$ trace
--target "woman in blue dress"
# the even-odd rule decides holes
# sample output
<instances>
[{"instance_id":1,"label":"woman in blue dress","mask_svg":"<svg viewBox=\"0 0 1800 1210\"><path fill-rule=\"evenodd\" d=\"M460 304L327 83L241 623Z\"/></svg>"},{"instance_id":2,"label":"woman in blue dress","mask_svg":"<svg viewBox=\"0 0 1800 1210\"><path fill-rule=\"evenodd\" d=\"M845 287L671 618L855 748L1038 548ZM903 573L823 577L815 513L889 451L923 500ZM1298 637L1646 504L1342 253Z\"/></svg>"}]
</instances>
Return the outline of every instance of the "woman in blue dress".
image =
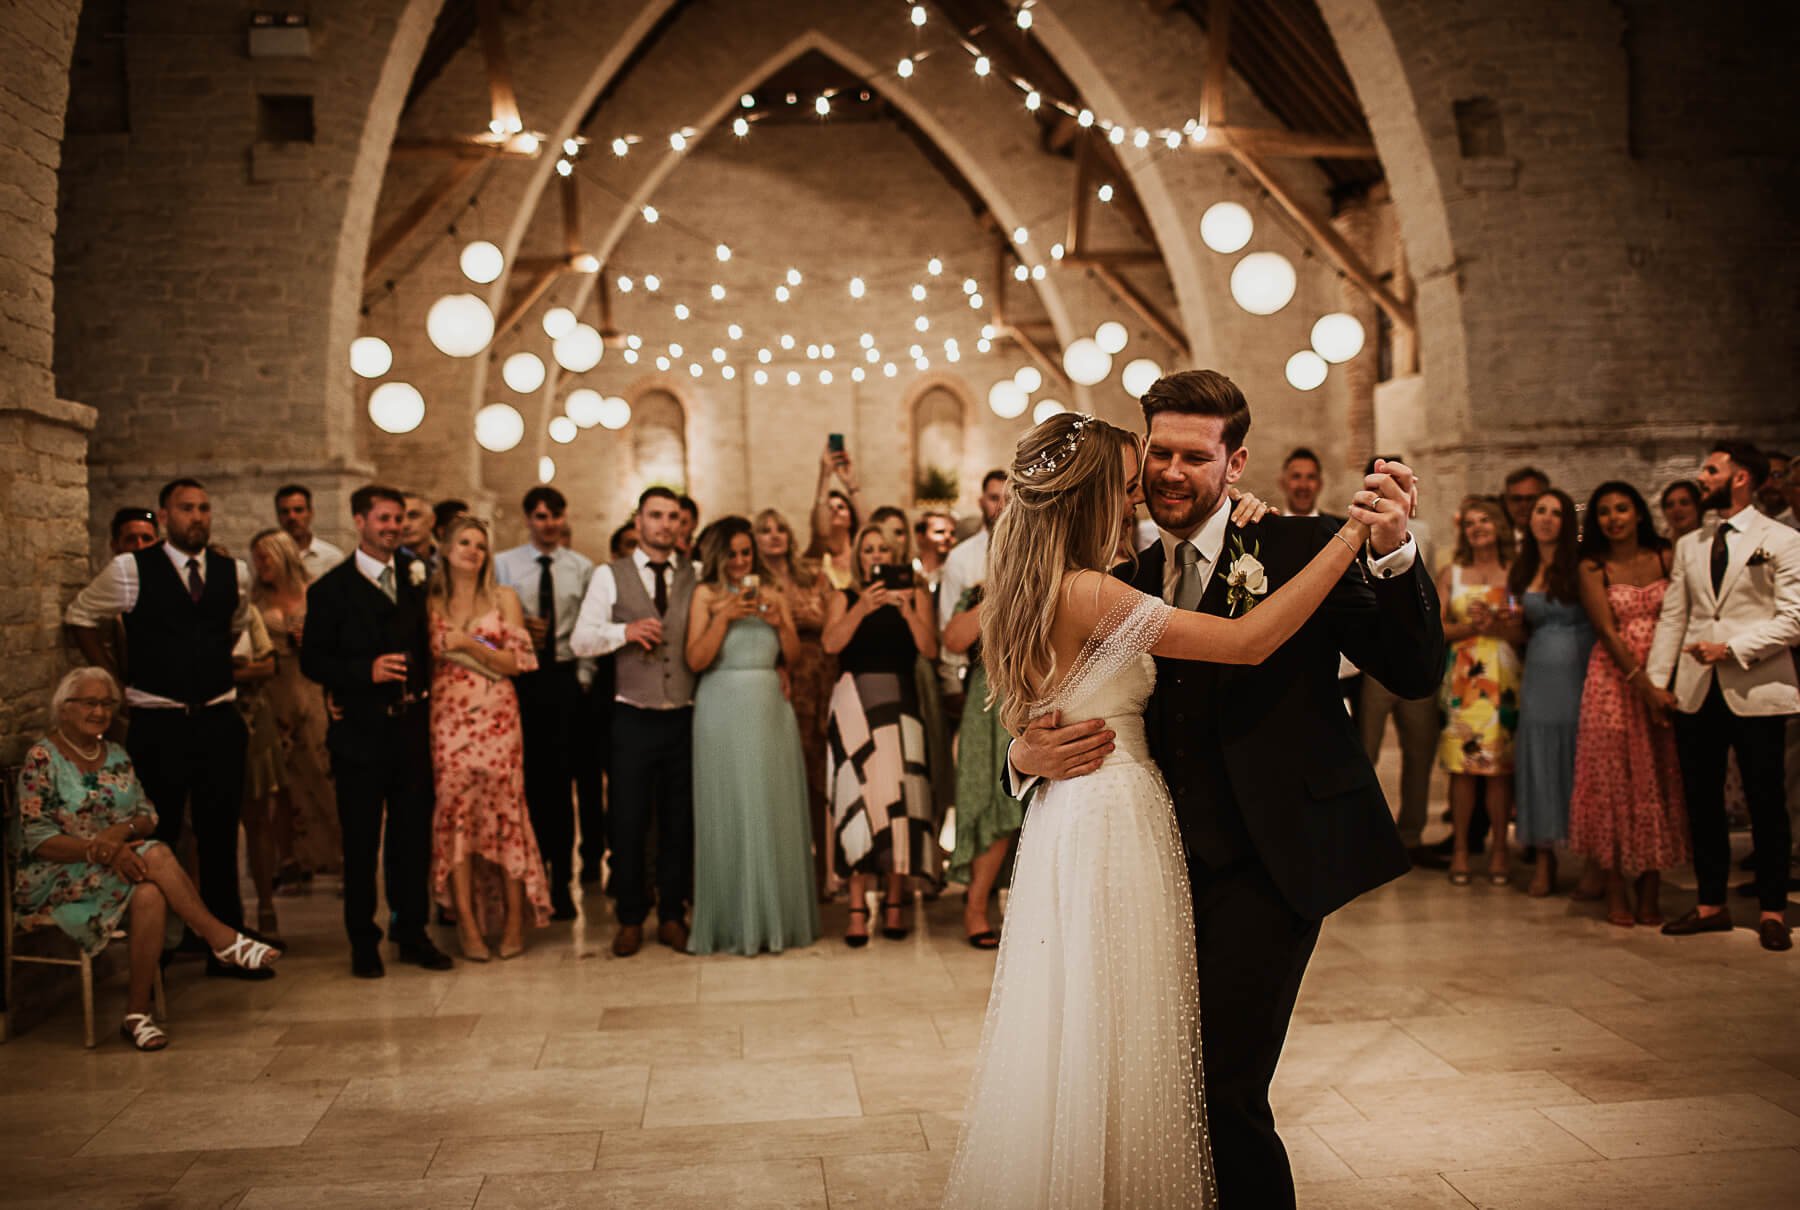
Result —
<instances>
[{"instance_id":1,"label":"woman in blue dress","mask_svg":"<svg viewBox=\"0 0 1800 1210\"><path fill-rule=\"evenodd\" d=\"M693 721L695 858L693 920L688 949L696 955L727 950L749 955L811 944L819 933L804 760L795 713L783 694L778 663L799 658L799 634L783 593L763 590L768 582L748 519L731 515L712 525L701 544L702 578L691 601L685 653L689 667L698 674Z\"/></svg>"},{"instance_id":2,"label":"woman in blue dress","mask_svg":"<svg viewBox=\"0 0 1800 1210\"><path fill-rule=\"evenodd\" d=\"M1536 869L1527 893L1539 898L1553 893L1556 879L1555 846L1567 842L1581 699L1594 634L1581 603L1577 567L1577 527L1574 503L1565 493L1551 488L1538 496L1528 521L1529 537L1508 573L1509 592L1522 603L1527 634L1515 751L1516 830L1519 844L1536 846Z\"/></svg>"}]
</instances>

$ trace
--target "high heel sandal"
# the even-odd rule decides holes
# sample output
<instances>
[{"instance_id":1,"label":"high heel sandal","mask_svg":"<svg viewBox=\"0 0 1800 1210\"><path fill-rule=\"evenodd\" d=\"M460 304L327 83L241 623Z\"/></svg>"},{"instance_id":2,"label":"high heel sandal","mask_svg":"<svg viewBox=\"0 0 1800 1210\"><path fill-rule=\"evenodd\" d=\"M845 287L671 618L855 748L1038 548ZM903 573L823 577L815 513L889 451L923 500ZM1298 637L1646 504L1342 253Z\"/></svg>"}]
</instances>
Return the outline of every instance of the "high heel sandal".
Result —
<instances>
[{"instance_id":1,"label":"high heel sandal","mask_svg":"<svg viewBox=\"0 0 1800 1210\"><path fill-rule=\"evenodd\" d=\"M904 912L906 905L905 901L890 902L884 899L882 905L884 916L884 921L881 931L884 937L891 940L904 940L909 934L910 930L905 927L893 927L886 924L886 913L891 912Z\"/></svg>"},{"instance_id":2,"label":"high heel sandal","mask_svg":"<svg viewBox=\"0 0 1800 1210\"><path fill-rule=\"evenodd\" d=\"M121 1035L137 1050L143 1052L155 1052L166 1048L168 1044L167 1034L157 1026L150 1013L127 1013L123 1018L120 1029Z\"/></svg>"},{"instance_id":3,"label":"high heel sandal","mask_svg":"<svg viewBox=\"0 0 1800 1210\"><path fill-rule=\"evenodd\" d=\"M478 963L485 963L490 961L491 956L484 939L476 935L471 946L471 938L459 929L458 934L459 947L465 960Z\"/></svg>"},{"instance_id":4,"label":"high heel sandal","mask_svg":"<svg viewBox=\"0 0 1800 1210\"><path fill-rule=\"evenodd\" d=\"M871 938L867 933L859 935L847 933L844 938L846 944L852 948L860 948L866 946ZM851 916L861 915L867 918L870 914L870 910L864 905L863 907L850 907L847 913Z\"/></svg>"},{"instance_id":5,"label":"high heel sandal","mask_svg":"<svg viewBox=\"0 0 1800 1210\"><path fill-rule=\"evenodd\" d=\"M272 966L279 957L280 952L274 945L254 939L240 932L236 934L232 943L225 948L212 951L213 957L222 963L248 970L260 970Z\"/></svg>"}]
</instances>

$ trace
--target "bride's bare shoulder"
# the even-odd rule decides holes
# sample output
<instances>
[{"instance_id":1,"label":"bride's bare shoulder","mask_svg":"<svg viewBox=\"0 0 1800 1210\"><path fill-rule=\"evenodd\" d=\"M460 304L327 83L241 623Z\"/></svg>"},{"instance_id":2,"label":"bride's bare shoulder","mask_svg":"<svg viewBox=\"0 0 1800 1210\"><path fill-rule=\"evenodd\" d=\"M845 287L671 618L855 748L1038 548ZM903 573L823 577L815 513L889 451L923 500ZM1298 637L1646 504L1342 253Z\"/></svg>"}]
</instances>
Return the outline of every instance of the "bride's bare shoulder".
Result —
<instances>
[{"instance_id":1,"label":"bride's bare shoulder","mask_svg":"<svg viewBox=\"0 0 1800 1210\"><path fill-rule=\"evenodd\" d=\"M1123 605L1142 599L1143 594L1117 578L1095 570L1081 570L1064 577L1056 628L1087 634L1097 629L1106 618Z\"/></svg>"}]
</instances>

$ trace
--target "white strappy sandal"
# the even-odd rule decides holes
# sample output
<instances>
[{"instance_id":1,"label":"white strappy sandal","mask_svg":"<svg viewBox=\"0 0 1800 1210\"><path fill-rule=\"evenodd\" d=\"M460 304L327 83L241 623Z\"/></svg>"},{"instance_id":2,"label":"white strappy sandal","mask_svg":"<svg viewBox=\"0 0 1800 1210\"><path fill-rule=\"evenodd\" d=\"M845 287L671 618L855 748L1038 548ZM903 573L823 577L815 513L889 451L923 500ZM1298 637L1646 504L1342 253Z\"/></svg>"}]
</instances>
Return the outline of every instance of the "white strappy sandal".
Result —
<instances>
[{"instance_id":1,"label":"white strappy sandal","mask_svg":"<svg viewBox=\"0 0 1800 1210\"><path fill-rule=\"evenodd\" d=\"M280 955L279 951L273 946L239 933L227 948L212 951L217 961L249 970L259 970L273 965Z\"/></svg>"},{"instance_id":2,"label":"white strappy sandal","mask_svg":"<svg viewBox=\"0 0 1800 1210\"><path fill-rule=\"evenodd\" d=\"M121 1035L139 1051L144 1052L160 1051L168 1046L168 1036L157 1025L150 1013L128 1013L123 1018L120 1029Z\"/></svg>"}]
</instances>

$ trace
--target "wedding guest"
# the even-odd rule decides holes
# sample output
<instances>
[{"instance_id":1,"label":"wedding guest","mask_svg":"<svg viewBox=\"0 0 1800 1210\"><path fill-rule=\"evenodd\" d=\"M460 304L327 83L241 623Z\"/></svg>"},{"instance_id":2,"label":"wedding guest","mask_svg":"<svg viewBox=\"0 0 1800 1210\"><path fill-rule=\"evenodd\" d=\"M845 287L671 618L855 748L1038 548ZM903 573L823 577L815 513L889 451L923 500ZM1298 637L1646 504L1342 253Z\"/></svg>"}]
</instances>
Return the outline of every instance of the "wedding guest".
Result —
<instances>
[{"instance_id":1,"label":"wedding guest","mask_svg":"<svg viewBox=\"0 0 1800 1210\"><path fill-rule=\"evenodd\" d=\"M428 498L408 491L405 495L406 504L403 526L402 549L412 557L421 561L432 571L436 571L438 554L436 533L437 521L433 506Z\"/></svg>"},{"instance_id":2,"label":"wedding guest","mask_svg":"<svg viewBox=\"0 0 1800 1210\"><path fill-rule=\"evenodd\" d=\"M211 548L211 500L204 486L184 477L164 485L157 498L164 543L116 557L69 605L65 618L90 663L101 663L98 628L122 614L130 653L126 698L133 711L127 750L151 800L160 805L156 837L173 847L180 841L184 817L192 816L201 892L210 912L230 927L241 928L243 917L238 882L238 838L247 733L235 706L232 650L248 623L251 597L248 568ZM266 979L274 973L208 959L209 975Z\"/></svg>"},{"instance_id":3,"label":"wedding guest","mask_svg":"<svg viewBox=\"0 0 1800 1210\"><path fill-rule=\"evenodd\" d=\"M450 524L462 515L471 515L471 508L468 502L458 498L449 498L438 502L432 507L433 515L433 537L435 542L441 543Z\"/></svg>"},{"instance_id":4,"label":"wedding guest","mask_svg":"<svg viewBox=\"0 0 1800 1210\"><path fill-rule=\"evenodd\" d=\"M955 517L949 513L935 508L921 513L914 525L915 571L930 590L936 595L945 561L955 542Z\"/></svg>"},{"instance_id":5,"label":"wedding guest","mask_svg":"<svg viewBox=\"0 0 1800 1210\"><path fill-rule=\"evenodd\" d=\"M606 807L612 763L612 706L616 693L616 652L582 662L593 669L582 689L582 702L577 714L576 733L580 737L575 768L577 821L579 829L578 853L580 866L579 881L584 885L600 883L609 846L606 822ZM635 524L629 521L611 533L608 548L610 560L629 558L638 545Z\"/></svg>"},{"instance_id":6,"label":"wedding guest","mask_svg":"<svg viewBox=\"0 0 1800 1210\"><path fill-rule=\"evenodd\" d=\"M1005 472L994 468L983 477L979 504L982 528L950 551L939 584L935 603L937 628L941 631L968 590L985 581L988 545L992 529L1008 502L1010 490ZM963 681L967 665L966 655L944 653L940 660L940 680L947 709L958 717L965 699Z\"/></svg>"},{"instance_id":7,"label":"wedding guest","mask_svg":"<svg viewBox=\"0 0 1800 1210\"><path fill-rule=\"evenodd\" d=\"M823 897L831 883L828 836L829 802L825 783L827 718L831 691L836 679L836 661L825 652L821 642L829 598L835 594L815 563L798 557L794 531L782 513L767 508L755 517L755 540L769 589L783 596L799 640L796 653L785 661L788 695L799 730L808 793L816 886Z\"/></svg>"},{"instance_id":8,"label":"wedding guest","mask_svg":"<svg viewBox=\"0 0 1800 1210\"><path fill-rule=\"evenodd\" d=\"M493 561L498 583L513 590L523 604L535 654L535 668L517 677L518 706L524 726L526 795L534 829L547 864L554 920L571 920L577 915L572 896L575 816L571 788L575 771L573 724L581 703L580 667L569 642L594 568L590 560L559 543L568 503L560 490L540 484L527 492L521 504L531 540L502 553Z\"/></svg>"},{"instance_id":9,"label":"wedding guest","mask_svg":"<svg viewBox=\"0 0 1800 1210\"><path fill-rule=\"evenodd\" d=\"M314 518L313 497L309 487L296 483L282 486L275 492L274 499L277 523L293 540L310 575L315 579L344 560L344 552L333 544L314 535L312 528Z\"/></svg>"},{"instance_id":10,"label":"wedding guest","mask_svg":"<svg viewBox=\"0 0 1800 1210\"><path fill-rule=\"evenodd\" d=\"M155 513L147 509L129 507L116 510L110 522L110 553L114 557L157 545L160 540ZM98 664L122 681L126 676L127 645L123 618L116 615L99 628L97 633L102 657ZM115 716L113 728L108 737L123 743L126 733L127 713L122 706Z\"/></svg>"},{"instance_id":11,"label":"wedding guest","mask_svg":"<svg viewBox=\"0 0 1800 1210\"><path fill-rule=\"evenodd\" d=\"M106 670L90 666L71 670L58 684L51 699L52 732L27 750L17 781L17 809L6 841L18 856L11 893L20 927L53 924L93 955L103 949L128 913L129 984L121 1034L139 1051L165 1049L168 1037L153 1019L150 1000L169 910L207 944L214 961L249 971L268 971L280 955L275 948L246 936L211 913L166 843L154 838L158 817L124 748L104 737L121 697L118 684Z\"/></svg>"},{"instance_id":12,"label":"wedding guest","mask_svg":"<svg viewBox=\"0 0 1800 1210\"><path fill-rule=\"evenodd\" d=\"M678 497L679 521L676 537L676 549L684 560L692 561L695 557L696 541L695 534L699 524L700 511L696 501L691 497L685 494Z\"/></svg>"},{"instance_id":13,"label":"wedding guest","mask_svg":"<svg viewBox=\"0 0 1800 1210\"><path fill-rule=\"evenodd\" d=\"M271 703L263 690L276 671L276 652L262 615L253 602L246 629L239 637L233 655L238 710L246 726L245 777L241 808L246 863L258 903L257 932L262 935L277 936L279 931L274 903L276 859L273 840L273 823L278 801L286 789L287 777L280 733Z\"/></svg>"},{"instance_id":14,"label":"wedding guest","mask_svg":"<svg viewBox=\"0 0 1800 1210\"><path fill-rule=\"evenodd\" d=\"M868 943L867 884L872 877L885 878L883 935L898 940L908 935L904 917L906 878L927 869L927 847L934 845L932 802L914 672L917 658L937 655L937 635L928 592L921 586L895 590L874 575L877 565L894 565L895 553L880 530L872 525L860 529L854 543L853 585L832 597L822 640L826 651L837 656L841 673L830 702L827 781L831 789L834 865L850 882L851 919L846 939L853 948Z\"/></svg>"},{"instance_id":15,"label":"wedding guest","mask_svg":"<svg viewBox=\"0 0 1800 1210\"><path fill-rule=\"evenodd\" d=\"M1529 540L1529 521L1531 512L1538 498L1552 486L1549 477L1536 467L1527 465L1515 469L1505 477L1502 499L1512 532L1513 550L1523 549Z\"/></svg>"},{"instance_id":16,"label":"wedding guest","mask_svg":"<svg viewBox=\"0 0 1800 1210\"><path fill-rule=\"evenodd\" d=\"M1511 814L1514 760L1513 734L1517 724L1521 668L1516 646L1522 639L1517 612L1508 598L1506 578L1513 551L1508 513L1487 497L1471 497L1463 502L1453 563L1437 579L1444 635L1451 654L1445 687L1446 725L1439 739L1438 761L1449 774L1454 839L1449 878L1455 886L1469 885L1469 832L1479 778L1485 780L1487 808L1492 824L1488 879L1496 886L1508 883L1507 823Z\"/></svg>"},{"instance_id":17,"label":"wedding guest","mask_svg":"<svg viewBox=\"0 0 1800 1210\"><path fill-rule=\"evenodd\" d=\"M1691 480L1682 479L1672 482L1664 488L1659 502L1668 541L1672 543L1701 527L1703 516L1699 486Z\"/></svg>"},{"instance_id":18,"label":"wedding guest","mask_svg":"<svg viewBox=\"0 0 1800 1210\"><path fill-rule=\"evenodd\" d=\"M949 880L965 884L964 930L967 943L976 949L998 949L999 939L988 917L988 904L1005 864L1009 846L1023 824L1024 805L1004 791L1007 743L1010 739L1000 721L1001 701L988 702L989 685L979 650L982 587L977 585L967 591L941 636L945 649L967 655L970 671L966 703L958 729L955 846L948 868Z\"/></svg>"},{"instance_id":19,"label":"wedding guest","mask_svg":"<svg viewBox=\"0 0 1800 1210\"><path fill-rule=\"evenodd\" d=\"M609 554L611 559L629 558L638 547L638 535L635 522L629 521L616 529L609 539Z\"/></svg>"},{"instance_id":20,"label":"wedding guest","mask_svg":"<svg viewBox=\"0 0 1800 1210\"><path fill-rule=\"evenodd\" d=\"M285 777L272 822L272 838L277 864L274 881L278 892L294 893L320 873L336 873L342 865L342 838L326 743L327 717L321 688L302 674L299 657L306 621L306 593L311 580L290 537L277 528L255 534L249 548L256 578L251 600L260 612L275 650L275 673L263 690L280 732Z\"/></svg>"},{"instance_id":21,"label":"wedding guest","mask_svg":"<svg viewBox=\"0 0 1800 1210\"><path fill-rule=\"evenodd\" d=\"M921 655L914 668L920 716L925 732L928 778L933 794L933 822L941 826L951 805L955 788L956 772L951 746L951 727L940 687L937 662ZM896 506L882 506L871 513L869 523L882 531L893 554L895 565L907 570L918 584L910 542L910 529L905 512ZM926 866L915 872L931 879L935 892L942 870L942 849L930 845L926 851Z\"/></svg>"},{"instance_id":22,"label":"wedding guest","mask_svg":"<svg viewBox=\"0 0 1800 1210\"><path fill-rule=\"evenodd\" d=\"M130 553L156 545L160 539L155 514L152 510L136 507L129 507L116 510L110 522L110 549L114 556Z\"/></svg>"},{"instance_id":23,"label":"wedding guest","mask_svg":"<svg viewBox=\"0 0 1800 1210\"><path fill-rule=\"evenodd\" d=\"M1756 493L1756 507L1767 516L1793 525L1783 518L1785 513L1791 515L1788 505L1786 486L1790 473L1790 457L1786 453L1774 451L1763 451L1769 466L1768 475Z\"/></svg>"},{"instance_id":24,"label":"wedding guest","mask_svg":"<svg viewBox=\"0 0 1800 1210\"><path fill-rule=\"evenodd\" d=\"M517 592L495 579L486 523L466 515L450 523L442 545L443 561L428 590L433 665L430 709L435 802L432 834L431 895L440 906L454 908L459 942L465 959L489 961L488 936L500 933L499 956L508 960L523 953L527 909L533 927L544 927L551 917L552 895L528 805L528 741L521 726L521 697L510 677L525 681L538 663Z\"/></svg>"},{"instance_id":25,"label":"wedding guest","mask_svg":"<svg viewBox=\"0 0 1800 1210\"><path fill-rule=\"evenodd\" d=\"M1768 472L1766 458L1748 442L1717 442L1695 477L1703 492L1702 506L1718 514L1713 529L1688 535L1676 546L1669 591L1665 594L1641 689L1656 707L1673 711L1699 891L1697 907L1663 927L1669 936L1728 930L1733 926L1725 898L1730 853L1722 797L1726 754L1736 754L1748 803L1757 860L1755 875L1761 909L1758 938L1765 949L1784 952L1793 946L1785 915L1792 834L1784 800L1784 751L1786 717L1800 713L1800 681L1789 649L1800 643L1800 534L1750 507Z\"/></svg>"},{"instance_id":26,"label":"wedding guest","mask_svg":"<svg viewBox=\"0 0 1800 1210\"><path fill-rule=\"evenodd\" d=\"M1623 927L1660 924L1660 871L1683 864L1688 854L1687 820L1673 734L1637 691L1669 583L1670 547L1655 531L1648 506L1635 488L1619 480L1601 483L1590 496L1579 551L1579 582L1583 605L1598 639L1585 669L1570 806L1570 849L1588 857L1589 869L1574 898L1606 897L1608 922ZM1627 872L1637 870L1635 913L1626 889Z\"/></svg>"},{"instance_id":27,"label":"wedding guest","mask_svg":"<svg viewBox=\"0 0 1800 1210\"><path fill-rule=\"evenodd\" d=\"M1511 566L1507 580L1509 596L1522 603L1526 639L1515 750L1516 837L1521 845L1535 847L1535 871L1527 893L1536 898L1552 894L1556 880L1555 846L1567 842L1583 684L1595 635L1582 605L1578 580L1577 521L1573 499L1554 487L1538 498L1528 523L1530 539Z\"/></svg>"},{"instance_id":28,"label":"wedding guest","mask_svg":"<svg viewBox=\"0 0 1800 1210\"><path fill-rule=\"evenodd\" d=\"M841 591L854 581L853 535L860 531L865 513L853 461L846 450L833 448L829 440L821 458L819 475L811 521L811 535L805 557L819 563L831 587Z\"/></svg>"},{"instance_id":29,"label":"wedding guest","mask_svg":"<svg viewBox=\"0 0 1800 1210\"><path fill-rule=\"evenodd\" d=\"M699 679L694 698L694 873L692 953L734 952L748 956L810 945L820 933L810 850L804 760L795 714L783 697L777 662L797 663L801 644L786 594L775 587L757 549L754 526L745 518L730 515L713 524L702 548L701 579L691 598L685 646L687 664Z\"/></svg>"},{"instance_id":30,"label":"wedding guest","mask_svg":"<svg viewBox=\"0 0 1800 1210\"><path fill-rule=\"evenodd\" d=\"M432 781L429 709L431 678L430 640L424 563L398 552L403 531L404 497L398 490L371 483L352 494L351 509L359 543L353 555L309 585L301 670L330 694L336 710L326 733L343 837L345 927L352 946L351 974L374 979L386 974L379 947L384 931L375 923L377 859L380 855L394 940L400 960L436 972L454 967L427 934L432 828Z\"/></svg>"},{"instance_id":31,"label":"wedding guest","mask_svg":"<svg viewBox=\"0 0 1800 1210\"><path fill-rule=\"evenodd\" d=\"M1286 514L1290 516L1309 517L1320 515L1317 503L1322 484L1322 465L1316 453L1306 447L1296 447L1283 461L1278 486L1283 494Z\"/></svg>"},{"instance_id":32,"label":"wedding guest","mask_svg":"<svg viewBox=\"0 0 1800 1210\"><path fill-rule=\"evenodd\" d=\"M905 512L897 506L887 505L876 508L870 515L868 523L881 529L895 555L895 562L909 566L913 563L910 529Z\"/></svg>"},{"instance_id":33,"label":"wedding guest","mask_svg":"<svg viewBox=\"0 0 1800 1210\"><path fill-rule=\"evenodd\" d=\"M586 658L620 652L615 664L617 690L612 709L612 770L607 825L612 854L610 885L618 927L611 946L615 956L628 957L639 951L651 900L645 853L653 830L656 838L655 898L661 943L679 951L688 947L684 905L690 893L693 846L692 787L692 729L694 677L685 660L688 608L697 578L692 562L676 558L675 543L679 521L678 498L666 488L650 487L640 495L636 522L639 538L637 551L594 570L571 637L572 652Z\"/></svg>"}]
</instances>

